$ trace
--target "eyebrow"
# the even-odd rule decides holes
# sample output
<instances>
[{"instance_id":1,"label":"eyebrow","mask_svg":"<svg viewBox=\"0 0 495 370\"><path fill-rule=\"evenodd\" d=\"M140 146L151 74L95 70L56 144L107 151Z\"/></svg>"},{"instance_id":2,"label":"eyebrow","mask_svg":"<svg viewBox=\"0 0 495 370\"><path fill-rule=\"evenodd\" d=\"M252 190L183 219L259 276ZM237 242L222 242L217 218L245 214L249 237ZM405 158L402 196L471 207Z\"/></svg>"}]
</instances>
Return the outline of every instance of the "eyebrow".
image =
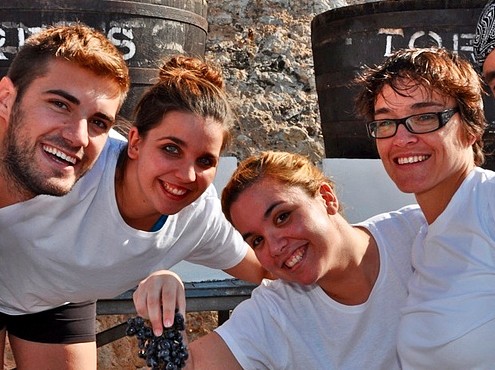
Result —
<instances>
[{"instance_id":1,"label":"eyebrow","mask_svg":"<svg viewBox=\"0 0 495 370\"><path fill-rule=\"evenodd\" d=\"M263 215L263 220L264 220L268 219L270 215L274 208L283 203L282 199L281 201L275 202L269 206L266 210ZM242 234L243 239L245 240L251 236L252 236L253 233L249 232Z\"/></svg>"},{"instance_id":2,"label":"eyebrow","mask_svg":"<svg viewBox=\"0 0 495 370\"><path fill-rule=\"evenodd\" d=\"M158 137L157 136L156 141L169 140L173 141L173 142L182 146L187 147L187 143L183 140L177 137L173 136L161 136L163 137Z\"/></svg>"},{"instance_id":3,"label":"eyebrow","mask_svg":"<svg viewBox=\"0 0 495 370\"><path fill-rule=\"evenodd\" d=\"M111 116L109 116L101 112L97 112L94 116L100 118L104 120L106 120L112 123L112 124L115 123L115 117Z\"/></svg>"},{"instance_id":4,"label":"eyebrow","mask_svg":"<svg viewBox=\"0 0 495 370\"><path fill-rule=\"evenodd\" d=\"M58 95L72 103L79 106L82 103L79 99L74 96L63 90L57 89L53 90L47 90L46 93L51 94ZM93 116L95 116L113 123L115 122L115 117L111 116L108 115L102 112L98 112Z\"/></svg>"},{"instance_id":5,"label":"eyebrow","mask_svg":"<svg viewBox=\"0 0 495 370\"><path fill-rule=\"evenodd\" d=\"M81 103L79 99L63 90L55 89L57 90L47 90L46 93L58 95L64 98L74 104L80 105Z\"/></svg>"},{"instance_id":6,"label":"eyebrow","mask_svg":"<svg viewBox=\"0 0 495 370\"><path fill-rule=\"evenodd\" d=\"M436 102L429 101L427 102L422 102L414 103L414 104L410 106L410 108L415 109L430 107L443 107L444 103ZM374 112L374 115L383 114L389 113L394 111L394 110L387 107L384 107L379 109Z\"/></svg>"}]
</instances>

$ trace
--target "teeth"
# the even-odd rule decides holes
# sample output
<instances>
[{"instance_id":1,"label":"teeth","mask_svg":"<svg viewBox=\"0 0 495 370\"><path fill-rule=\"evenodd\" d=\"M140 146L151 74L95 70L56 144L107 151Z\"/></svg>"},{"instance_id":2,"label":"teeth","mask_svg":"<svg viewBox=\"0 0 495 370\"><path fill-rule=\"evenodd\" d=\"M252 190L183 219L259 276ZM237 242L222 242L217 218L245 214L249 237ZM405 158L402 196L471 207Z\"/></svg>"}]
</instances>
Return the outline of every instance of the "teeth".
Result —
<instances>
[{"instance_id":1,"label":"teeth","mask_svg":"<svg viewBox=\"0 0 495 370\"><path fill-rule=\"evenodd\" d=\"M410 164L424 161L425 160L429 157L425 155L420 155L422 156L412 156L404 158L399 158L398 160L398 164Z\"/></svg>"},{"instance_id":2,"label":"teeth","mask_svg":"<svg viewBox=\"0 0 495 370\"><path fill-rule=\"evenodd\" d=\"M63 160L73 164L76 164L77 160L77 158L69 156L57 149L46 145L44 145L43 148L45 151Z\"/></svg>"},{"instance_id":3,"label":"teeth","mask_svg":"<svg viewBox=\"0 0 495 370\"><path fill-rule=\"evenodd\" d=\"M164 186L167 191L175 195L180 196L184 195L186 192L186 190L184 189L180 189L172 187L169 184L165 183L164 182Z\"/></svg>"},{"instance_id":4,"label":"teeth","mask_svg":"<svg viewBox=\"0 0 495 370\"><path fill-rule=\"evenodd\" d=\"M289 260L285 262L285 265L290 268L302 260L304 253L304 252L303 248L300 248L291 256Z\"/></svg>"}]
</instances>

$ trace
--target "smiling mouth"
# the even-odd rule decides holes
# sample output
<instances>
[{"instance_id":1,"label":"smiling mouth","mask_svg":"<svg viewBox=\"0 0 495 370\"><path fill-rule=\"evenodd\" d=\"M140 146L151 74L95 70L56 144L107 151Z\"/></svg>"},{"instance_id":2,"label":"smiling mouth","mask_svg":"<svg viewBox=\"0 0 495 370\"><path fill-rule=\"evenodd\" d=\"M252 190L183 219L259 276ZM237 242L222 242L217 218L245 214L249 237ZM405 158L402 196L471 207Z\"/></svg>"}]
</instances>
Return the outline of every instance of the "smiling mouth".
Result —
<instances>
[{"instance_id":1,"label":"smiling mouth","mask_svg":"<svg viewBox=\"0 0 495 370\"><path fill-rule=\"evenodd\" d=\"M43 145L43 150L48 153L60 160L70 164L74 166L77 162L77 158L75 157L70 156L55 148L47 145Z\"/></svg>"},{"instance_id":2,"label":"smiling mouth","mask_svg":"<svg viewBox=\"0 0 495 370\"><path fill-rule=\"evenodd\" d=\"M423 155L417 155L419 156L414 156L404 157L398 158L396 161L399 165L408 164L418 163L426 160L431 156Z\"/></svg>"},{"instance_id":3,"label":"smiling mouth","mask_svg":"<svg viewBox=\"0 0 495 370\"><path fill-rule=\"evenodd\" d=\"M169 184L164 182L163 185L164 189L168 192L176 196L183 196L187 191L186 189L174 187Z\"/></svg>"},{"instance_id":4,"label":"smiling mouth","mask_svg":"<svg viewBox=\"0 0 495 370\"><path fill-rule=\"evenodd\" d=\"M297 249L291 257L285 262L285 266L289 268L291 268L293 267L302 260L305 254L306 249L301 247L302 248Z\"/></svg>"}]
</instances>

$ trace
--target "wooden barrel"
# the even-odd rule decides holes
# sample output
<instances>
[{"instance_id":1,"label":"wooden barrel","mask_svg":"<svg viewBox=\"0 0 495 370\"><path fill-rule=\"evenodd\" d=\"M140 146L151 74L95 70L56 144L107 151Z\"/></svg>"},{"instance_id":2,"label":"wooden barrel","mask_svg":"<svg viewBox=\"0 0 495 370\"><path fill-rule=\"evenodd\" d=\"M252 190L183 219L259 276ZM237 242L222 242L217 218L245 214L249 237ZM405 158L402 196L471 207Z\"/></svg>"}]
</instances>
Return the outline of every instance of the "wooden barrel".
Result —
<instances>
[{"instance_id":1,"label":"wooden barrel","mask_svg":"<svg viewBox=\"0 0 495 370\"><path fill-rule=\"evenodd\" d=\"M487 0L402 0L400 1L383 1L350 6L327 11L314 17L311 24L311 35L316 84L326 156L332 158L378 158L373 139L368 139L364 123L355 115L354 102L357 87L348 86L364 65L374 65L382 62L386 56L395 50L406 47L421 47L440 46L454 51L473 61L473 42L477 20ZM487 151L495 151L495 104L493 97L487 96L485 100L486 113L490 126L485 135ZM489 156L486 167L495 169L494 159Z\"/></svg>"},{"instance_id":2,"label":"wooden barrel","mask_svg":"<svg viewBox=\"0 0 495 370\"><path fill-rule=\"evenodd\" d=\"M157 76L160 61L165 56L179 53L194 56L204 56L208 24L206 19L207 7L206 0L136 0L132 1L104 0L0 0L0 76L5 75L11 61L20 47L28 36L50 25L65 24L80 21L104 32L107 36L122 52L130 68L131 88L128 98L121 112L126 117L130 117L132 109L146 87L153 83Z\"/></svg>"}]
</instances>

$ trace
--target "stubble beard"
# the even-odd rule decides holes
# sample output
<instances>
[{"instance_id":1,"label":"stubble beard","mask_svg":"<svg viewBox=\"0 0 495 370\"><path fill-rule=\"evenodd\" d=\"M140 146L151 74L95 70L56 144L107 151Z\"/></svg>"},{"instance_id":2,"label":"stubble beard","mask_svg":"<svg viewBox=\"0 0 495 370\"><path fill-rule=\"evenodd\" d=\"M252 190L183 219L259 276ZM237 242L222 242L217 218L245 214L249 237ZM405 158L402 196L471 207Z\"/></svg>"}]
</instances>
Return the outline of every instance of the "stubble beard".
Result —
<instances>
[{"instance_id":1,"label":"stubble beard","mask_svg":"<svg viewBox=\"0 0 495 370\"><path fill-rule=\"evenodd\" d=\"M50 181L50 178L60 178L64 175L60 172L47 175L37 167L36 156L36 143L29 142L29 140L22 137L22 130L27 128L28 123L23 121L23 116L17 103L13 109L6 136L2 147L4 148L2 169L3 175L11 182L12 186L9 186L9 191L17 193L21 199L26 200L41 194L45 194L55 196L62 196L66 194L70 191L82 174L75 180L73 184L69 184L65 181Z\"/></svg>"}]
</instances>

